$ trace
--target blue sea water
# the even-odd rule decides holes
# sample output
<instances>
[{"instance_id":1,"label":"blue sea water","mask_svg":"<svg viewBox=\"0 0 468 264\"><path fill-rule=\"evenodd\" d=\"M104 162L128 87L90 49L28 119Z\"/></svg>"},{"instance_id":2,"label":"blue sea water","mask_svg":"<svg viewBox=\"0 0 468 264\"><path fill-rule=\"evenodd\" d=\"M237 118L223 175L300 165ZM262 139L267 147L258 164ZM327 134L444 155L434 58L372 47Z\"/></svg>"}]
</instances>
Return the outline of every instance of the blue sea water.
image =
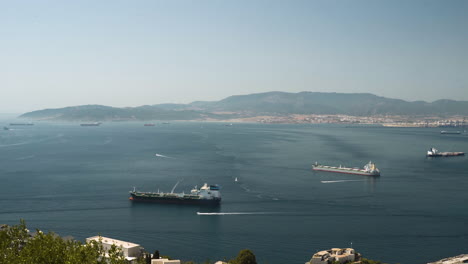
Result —
<instances>
[{"instance_id":1,"label":"blue sea water","mask_svg":"<svg viewBox=\"0 0 468 264\"><path fill-rule=\"evenodd\" d=\"M0 130L0 224L17 224L22 217L30 229L37 228L82 240L97 234L140 244L151 253L157 249L163 254L184 260L211 261L233 258L242 248L252 249L261 264L305 263L317 251L334 247L353 247L365 257L391 263L425 263L446 257L468 252L468 158L462 157L427 159L424 153L432 146L444 151L468 151L468 135L441 135L436 128L350 128L334 125L291 125L235 124L229 127L219 123L177 122L146 127L141 123L106 123L98 127L81 127L75 123L39 123L32 126L12 126L12 131ZM179 181L176 192L189 191L192 187L206 182L222 186L223 203L219 208L149 204L132 204L128 199L128 192L134 186L143 191L169 191ZM379 178L311 171L311 164L317 161L325 164L361 167L371 159L383 172ZM220 215L197 215L197 212L214 212Z\"/></svg>"}]
</instances>

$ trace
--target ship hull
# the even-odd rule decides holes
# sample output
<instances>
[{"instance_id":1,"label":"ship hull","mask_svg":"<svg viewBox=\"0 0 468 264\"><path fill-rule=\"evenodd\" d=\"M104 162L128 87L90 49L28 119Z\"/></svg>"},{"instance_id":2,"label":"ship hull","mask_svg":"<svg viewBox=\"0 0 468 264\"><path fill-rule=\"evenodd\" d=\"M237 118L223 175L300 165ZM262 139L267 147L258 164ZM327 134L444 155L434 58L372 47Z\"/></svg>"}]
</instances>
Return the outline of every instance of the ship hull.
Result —
<instances>
[{"instance_id":1,"label":"ship hull","mask_svg":"<svg viewBox=\"0 0 468 264\"><path fill-rule=\"evenodd\" d=\"M461 134L461 131L441 131L440 134Z\"/></svg>"},{"instance_id":2,"label":"ship hull","mask_svg":"<svg viewBox=\"0 0 468 264\"><path fill-rule=\"evenodd\" d=\"M176 198L170 197L172 198L162 197L144 197L132 194L131 195L129 199L133 202L155 203L170 204L174 204L195 205L210 205L215 206L220 204L221 203L221 199L196 199L180 198Z\"/></svg>"},{"instance_id":3,"label":"ship hull","mask_svg":"<svg viewBox=\"0 0 468 264\"><path fill-rule=\"evenodd\" d=\"M336 167L325 168L316 166L313 166L313 170L316 171L322 171L336 173L351 174L355 175L372 176L380 176L380 173L378 172L371 172L373 173L363 171L361 170L356 170L358 171L344 169Z\"/></svg>"},{"instance_id":4,"label":"ship hull","mask_svg":"<svg viewBox=\"0 0 468 264\"><path fill-rule=\"evenodd\" d=\"M447 153L442 152L440 153L432 154L428 154L427 157L448 157L459 156L463 156L466 155L462 152L445 152Z\"/></svg>"}]
</instances>

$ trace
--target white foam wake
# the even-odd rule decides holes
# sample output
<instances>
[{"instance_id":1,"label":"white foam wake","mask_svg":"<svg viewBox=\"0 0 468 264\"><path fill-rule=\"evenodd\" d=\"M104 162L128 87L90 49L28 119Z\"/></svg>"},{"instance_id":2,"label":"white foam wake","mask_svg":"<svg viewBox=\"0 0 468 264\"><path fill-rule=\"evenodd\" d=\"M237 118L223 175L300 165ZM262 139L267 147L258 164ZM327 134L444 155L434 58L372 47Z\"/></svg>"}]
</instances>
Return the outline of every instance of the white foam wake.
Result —
<instances>
[{"instance_id":1,"label":"white foam wake","mask_svg":"<svg viewBox=\"0 0 468 264\"><path fill-rule=\"evenodd\" d=\"M363 180L336 180L332 181L321 181L321 183L333 183L346 182L361 181L365 181Z\"/></svg>"},{"instance_id":2,"label":"white foam wake","mask_svg":"<svg viewBox=\"0 0 468 264\"><path fill-rule=\"evenodd\" d=\"M173 158L171 157L160 154L156 153L155 155L156 157L169 158Z\"/></svg>"},{"instance_id":3,"label":"white foam wake","mask_svg":"<svg viewBox=\"0 0 468 264\"><path fill-rule=\"evenodd\" d=\"M28 156L20 157L14 160L21 160L30 159L35 157L35 155L30 155Z\"/></svg>"},{"instance_id":4,"label":"white foam wake","mask_svg":"<svg viewBox=\"0 0 468 264\"><path fill-rule=\"evenodd\" d=\"M17 146L23 145L30 144L30 142L20 142L22 143L17 143L4 145L0 145L0 148L4 147Z\"/></svg>"}]
</instances>

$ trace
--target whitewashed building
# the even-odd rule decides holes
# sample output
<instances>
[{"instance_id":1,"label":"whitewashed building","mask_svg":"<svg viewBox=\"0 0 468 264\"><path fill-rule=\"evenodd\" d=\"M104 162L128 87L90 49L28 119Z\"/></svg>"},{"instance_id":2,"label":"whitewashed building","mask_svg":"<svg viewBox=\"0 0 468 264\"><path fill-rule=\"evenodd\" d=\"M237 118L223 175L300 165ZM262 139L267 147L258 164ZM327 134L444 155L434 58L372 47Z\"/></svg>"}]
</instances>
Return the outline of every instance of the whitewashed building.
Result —
<instances>
[{"instance_id":1,"label":"whitewashed building","mask_svg":"<svg viewBox=\"0 0 468 264\"><path fill-rule=\"evenodd\" d=\"M337 262L342 263L348 263L352 262L357 261L360 255L355 252L354 249L350 248L331 248L333 249L320 251L313 255L309 262L306 262L306 264L326 264L337 261Z\"/></svg>"},{"instance_id":2,"label":"whitewashed building","mask_svg":"<svg viewBox=\"0 0 468 264\"><path fill-rule=\"evenodd\" d=\"M142 249L139 244L123 241L111 238L99 236L93 236L95 237L90 237L86 239L88 243L92 241L102 242L103 247L104 251L106 254L104 257L108 256L107 252L110 250L112 245L114 245L121 249L124 256L129 262L131 262L135 260L142 255Z\"/></svg>"}]
</instances>

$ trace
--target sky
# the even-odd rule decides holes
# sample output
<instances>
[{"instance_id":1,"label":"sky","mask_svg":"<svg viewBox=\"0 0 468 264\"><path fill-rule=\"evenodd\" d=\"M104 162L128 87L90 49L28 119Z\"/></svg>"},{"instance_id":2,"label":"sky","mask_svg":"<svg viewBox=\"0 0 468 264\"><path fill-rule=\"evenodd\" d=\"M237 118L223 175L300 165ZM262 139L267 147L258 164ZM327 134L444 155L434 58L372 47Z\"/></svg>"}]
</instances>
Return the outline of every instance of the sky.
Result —
<instances>
[{"instance_id":1,"label":"sky","mask_svg":"<svg viewBox=\"0 0 468 264\"><path fill-rule=\"evenodd\" d=\"M366 0L305 0L200 0L132 1L106 0L46 1L0 0L0 113L22 113L35 110L87 104L99 104L118 107L219 100L232 95L277 91L294 92L306 91L319 92L367 93L412 101L419 100L432 101L440 99L468 100L468 0Z\"/></svg>"}]
</instances>

